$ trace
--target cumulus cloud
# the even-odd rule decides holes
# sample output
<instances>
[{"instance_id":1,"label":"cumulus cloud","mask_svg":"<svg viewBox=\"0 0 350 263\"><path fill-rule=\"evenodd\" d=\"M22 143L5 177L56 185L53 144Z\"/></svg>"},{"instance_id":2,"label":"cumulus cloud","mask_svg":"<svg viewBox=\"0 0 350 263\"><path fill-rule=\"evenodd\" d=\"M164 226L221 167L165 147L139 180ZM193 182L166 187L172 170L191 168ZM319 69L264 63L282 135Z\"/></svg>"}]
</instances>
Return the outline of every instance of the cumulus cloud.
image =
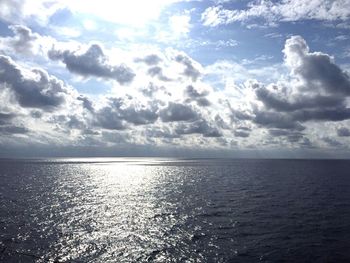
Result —
<instances>
[{"instance_id":1,"label":"cumulus cloud","mask_svg":"<svg viewBox=\"0 0 350 263\"><path fill-rule=\"evenodd\" d=\"M334 1L327 1L317 0L304 2L304 0L288 0L277 2L269 0L267 1L255 1L248 4L246 9L240 10L234 10L226 9L221 5L209 7L202 14L202 21L205 26L217 26L223 24L229 24L235 22L241 22L246 23L251 22L257 19L264 19L268 25L273 25L279 22L291 22L305 20L338 21L344 21L350 17L350 1L346 0Z\"/></svg>"},{"instance_id":2,"label":"cumulus cloud","mask_svg":"<svg viewBox=\"0 0 350 263\"><path fill-rule=\"evenodd\" d=\"M158 118L158 105L144 105L141 103L134 102L129 104L125 99L121 98L108 98L107 103L100 109L95 111L93 115L94 121L94 125L105 129L112 130L123 130L128 128L128 124L139 125L153 124Z\"/></svg>"},{"instance_id":3,"label":"cumulus cloud","mask_svg":"<svg viewBox=\"0 0 350 263\"><path fill-rule=\"evenodd\" d=\"M49 75L45 70L33 68L29 70L21 67L13 61L10 57L6 56L0 55L0 89L2 90L6 89L10 90L16 100L22 107L35 108L39 108L49 110L60 106L65 103L66 97L70 94L71 90L63 84L64 83L53 76Z\"/></svg>"},{"instance_id":4,"label":"cumulus cloud","mask_svg":"<svg viewBox=\"0 0 350 263\"><path fill-rule=\"evenodd\" d=\"M266 110L258 111L254 122L266 125L277 124L286 128L295 126L300 127L299 122L314 121L342 121L350 118L350 109L347 104L347 98L350 94L350 79L348 75L337 66L329 55L319 52L310 52L307 44L304 39L299 36L294 36L286 40L284 51L286 64L289 68L291 72L291 82L282 82L266 86L262 85L257 88L255 92L258 100L264 104Z\"/></svg>"},{"instance_id":5,"label":"cumulus cloud","mask_svg":"<svg viewBox=\"0 0 350 263\"><path fill-rule=\"evenodd\" d=\"M196 81L201 75L201 68L199 64L185 54L184 53L180 53L175 56L175 61L183 65L184 67L184 69L182 73L185 76L191 79L193 80L191 81Z\"/></svg>"},{"instance_id":6,"label":"cumulus cloud","mask_svg":"<svg viewBox=\"0 0 350 263\"><path fill-rule=\"evenodd\" d=\"M193 121L198 119L199 118L199 114L189 105L185 105L183 104L170 102L168 106L160 111L159 116L160 114L160 117L163 122L184 121Z\"/></svg>"},{"instance_id":7,"label":"cumulus cloud","mask_svg":"<svg viewBox=\"0 0 350 263\"><path fill-rule=\"evenodd\" d=\"M12 23L13 21L22 22L31 18L35 18L35 22L42 24L46 24L50 16L51 16L58 10L63 7L58 1L38 0L2 0L0 3L0 19L8 22Z\"/></svg>"},{"instance_id":8,"label":"cumulus cloud","mask_svg":"<svg viewBox=\"0 0 350 263\"><path fill-rule=\"evenodd\" d=\"M17 52L26 54L31 53L34 46L35 41L39 38L39 35L34 33L27 27L20 25L14 25L9 27L13 32L16 35L12 38L6 38L2 40L3 44L7 45L5 46L10 46Z\"/></svg>"},{"instance_id":9,"label":"cumulus cloud","mask_svg":"<svg viewBox=\"0 0 350 263\"><path fill-rule=\"evenodd\" d=\"M250 79L238 84L233 83L222 88L215 89L205 81L205 73L200 64L183 52L167 49L164 53L156 52L146 55L138 54L137 58L132 60L137 73L126 66L113 64L109 56L111 50L105 50L98 44L93 44L83 48L62 48L55 46L49 51L49 58L63 62L70 72L86 77L116 80L119 84L130 85L124 89L117 85L111 89L110 93L97 96L82 94L42 69L19 65L8 56L0 55L0 99L4 102L0 106L0 133L8 138L12 136L21 138L30 137L39 142L80 145L139 145L172 146L199 145L203 147L234 147L239 148L275 146L282 145L289 147L336 147L338 140L342 145L350 133L345 122L350 118L349 100L350 92L350 77L337 65L332 57L320 52L312 52L303 38L299 36L294 36L287 39L284 49L284 63L288 72L278 80L269 84ZM31 53L40 36L23 27L16 27L15 36L10 38L15 49L24 54ZM332 121L337 121L337 140L330 138L324 131L318 132L318 128ZM27 47L21 51L20 43ZM221 66L223 71L228 68Z\"/></svg>"},{"instance_id":10,"label":"cumulus cloud","mask_svg":"<svg viewBox=\"0 0 350 263\"><path fill-rule=\"evenodd\" d=\"M211 105L210 101L205 97L209 95L209 91L205 90L204 90L200 92L194 87L191 85L190 85L186 87L185 92L185 96L187 96L186 102L196 101L195 102L199 105L197 106L207 107Z\"/></svg>"},{"instance_id":11,"label":"cumulus cloud","mask_svg":"<svg viewBox=\"0 0 350 263\"><path fill-rule=\"evenodd\" d=\"M177 126L175 130L176 134L180 135L195 134L200 134L204 136L205 137L221 137L222 135L221 131L218 128L211 125L205 120L201 119L192 123L182 123Z\"/></svg>"},{"instance_id":12,"label":"cumulus cloud","mask_svg":"<svg viewBox=\"0 0 350 263\"><path fill-rule=\"evenodd\" d=\"M16 55L20 54L25 56L34 55L44 55L47 51L52 45L56 41L52 38L47 36L41 36L40 34L33 32L29 27L22 25L10 25L9 28L13 33L13 36L5 37L0 38L0 46L1 50L7 54Z\"/></svg>"},{"instance_id":13,"label":"cumulus cloud","mask_svg":"<svg viewBox=\"0 0 350 263\"><path fill-rule=\"evenodd\" d=\"M59 60L63 62L66 66L68 70L72 72L80 75L86 77L96 77L116 80L118 83L123 85L131 83L135 76L135 74L132 69L127 66L123 64L119 65L112 65L105 54L101 46L97 44L92 44L85 51L79 50L74 51L70 50L60 50L54 49L50 50L48 54L50 59L55 60Z\"/></svg>"}]
</instances>

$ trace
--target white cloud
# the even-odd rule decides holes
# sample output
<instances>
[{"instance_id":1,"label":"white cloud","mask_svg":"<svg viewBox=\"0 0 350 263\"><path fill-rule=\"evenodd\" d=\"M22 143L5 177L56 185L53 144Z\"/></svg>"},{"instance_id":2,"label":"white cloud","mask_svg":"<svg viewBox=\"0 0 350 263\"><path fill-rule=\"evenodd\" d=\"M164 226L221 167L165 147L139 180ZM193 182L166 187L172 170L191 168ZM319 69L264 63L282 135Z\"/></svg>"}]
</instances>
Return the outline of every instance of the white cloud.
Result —
<instances>
[{"instance_id":1,"label":"white cloud","mask_svg":"<svg viewBox=\"0 0 350 263\"><path fill-rule=\"evenodd\" d=\"M63 7L61 1L45 0L2 0L0 3L0 19L4 20L8 22L13 23L15 20L17 24L25 21L29 19L34 19L37 23L44 24L48 22L49 17L53 15L56 11Z\"/></svg>"},{"instance_id":2,"label":"white cloud","mask_svg":"<svg viewBox=\"0 0 350 263\"><path fill-rule=\"evenodd\" d=\"M56 40L51 37L47 36L42 36L36 33L33 33L31 29L25 26L19 25L13 25L8 28L13 31L14 35L13 37L6 37L0 38L0 46L3 52L13 55L21 54L26 56L31 55L36 55L45 56L47 52L56 41Z\"/></svg>"},{"instance_id":3,"label":"white cloud","mask_svg":"<svg viewBox=\"0 0 350 263\"><path fill-rule=\"evenodd\" d=\"M177 37L186 36L190 31L190 22L191 18L190 15L176 15L169 18L170 27L172 31L172 33L176 35Z\"/></svg>"},{"instance_id":4,"label":"white cloud","mask_svg":"<svg viewBox=\"0 0 350 263\"><path fill-rule=\"evenodd\" d=\"M266 1L252 2L248 4L247 9L239 10L232 10L223 8L221 5L210 7L205 10L202 15L202 20L204 25L213 27L222 24L229 24L235 22L240 22L247 23L256 18L263 18L269 26L279 22L289 22L314 19L315 20L329 21L344 20L349 19L350 15L350 1L348 0L329 1L315 0L308 1L300 0L286 0L279 2L275 2L268 0Z\"/></svg>"},{"instance_id":5,"label":"white cloud","mask_svg":"<svg viewBox=\"0 0 350 263\"><path fill-rule=\"evenodd\" d=\"M0 71L0 133L13 143L15 138L19 137L22 144L41 141L47 145L74 145L78 146L101 145L108 146L115 145L132 146L137 145L161 147L195 145L203 149L214 149L247 148L253 145L257 147L278 147L293 148L314 146L335 147L337 142L344 143L348 138L343 136L335 141L327 139L325 122L337 123L337 127L346 127L350 114L348 107L349 89L349 77L337 66L329 55L318 52L311 52L303 37L293 36L286 41L284 51L284 67L282 63L271 66L255 66L270 57L257 57L254 64L247 61L236 62L224 60L205 67L184 52L169 48L163 51L155 49L143 50L138 48L137 52L130 50L108 49L99 44L78 45L51 40L55 44L50 54L51 58L59 60L71 73L97 78L97 86L101 78L118 80L103 82L112 89L95 97L84 95L44 70L26 66L6 56L1 56ZM14 37L2 38L2 45L15 53L17 43L22 43L20 52L34 56L47 55L34 50L43 37L24 27L18 27ZM127 81L116 74L117 65L129 65L133 70L133 77ZM336 129L327 129L334 134L338 134ZM323 127L322 135L315 129ZM0 145L6 145L6 140L0 140ZM125 80L127 85L121 86Z\"/></svg>"}]
</instances>

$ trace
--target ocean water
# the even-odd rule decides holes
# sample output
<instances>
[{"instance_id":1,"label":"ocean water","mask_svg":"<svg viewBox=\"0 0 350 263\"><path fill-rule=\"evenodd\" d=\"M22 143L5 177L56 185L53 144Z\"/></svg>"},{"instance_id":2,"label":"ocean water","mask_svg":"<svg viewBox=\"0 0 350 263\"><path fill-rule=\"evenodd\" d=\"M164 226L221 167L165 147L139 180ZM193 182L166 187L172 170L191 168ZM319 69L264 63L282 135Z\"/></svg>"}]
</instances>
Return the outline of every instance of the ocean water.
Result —
<instances>
[{"instance_id":1,"label":"ocean water","mask_svg":"<svg viewBox=\"0 0 350 263\"><path fill-rule=\"evenodd\" d=\"M350 262L350 161L342 160L251 160L205 159L200 160L116 158L112 159L60 159L38 160L0 160L0 262L240 262Z\"/></svg>"}]
</instances>

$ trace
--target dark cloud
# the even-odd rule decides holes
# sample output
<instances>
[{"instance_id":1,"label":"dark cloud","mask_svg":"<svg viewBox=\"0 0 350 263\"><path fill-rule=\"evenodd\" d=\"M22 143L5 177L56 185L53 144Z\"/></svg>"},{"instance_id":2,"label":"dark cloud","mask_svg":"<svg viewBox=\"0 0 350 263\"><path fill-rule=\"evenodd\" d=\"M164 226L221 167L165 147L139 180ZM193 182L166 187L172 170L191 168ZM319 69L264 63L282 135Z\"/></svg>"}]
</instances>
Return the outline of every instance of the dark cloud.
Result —
<instances>
[{"instance_id":1,"label":"dark cloud","mask_svg":"<svg viewBox=\"0 0 350 263\"><path fill-rule=\"evenodd\" d=\"M294 36L287 40L284 51L288 62L292 63L293 69L293 73L304 81L305 87L301 88L308 90L317 89L331 94L350 95L350 80L348 75L340 69L337 65L333 63L331 58L329 55L318 52L310 53L307 45L304 39L299 36Z\"/></svg>"},{"instance_id":2,"label":"dark cloud","mask_svg":"<svg viewBox=\"0 0 350 263\"><path fill-rule=\"evenodd\" d=\"M198 113L190 106L177 103L170 102L167 107L161 110L159 114L161 119L163 122L184 121L193 121L198 119L199 117Z\"/></svg>"},{"instance_id":3,"label":"dark cloud","mask_svg":"<svg viewBox=\"0 0 350 263\"><path fill-rule=\"evenodd\" d=\"M42 117L43 115L42 111L38 110L33 110L30 112L30 116L36 119L38 119Z\"/></svg>"},{"instance_id":4,"label":"dark cloud","mask_svg":"<svg viewBox=\"0 0 350 263\"><path fill-rule=\"evenodd\" d=\"M349 129L345 127L340 127L342 128L337 129L337 135L340 137L349 137L350 135L350 131Z\"/></svg>"},{"instance_id":5,"label":"dark cloud","mask_svg":"<svg viewBox=\"0 0 350 263\"><path fill-rule=\"evenodd\" d=\"M191 85L190 85L188 86L187 86L185 90L185 94L189 97L194 99L207 96L210 93L207 91L200 92Z\"/></svg>"},{"instance_id":6,"label":"dark cloud","mask_svg":"<svg viewBox=\"0 0 350 263\"><path fill-rule=\"evenodd\" d=\"M203 97L201 98L196 99L197 105L200 106L205 107L209 107L211 104L211 102L206 98Z\"/></svg>"},{"instance_id":7,"label":"dark cloud","mask_svg":"<svg viewBox=\"0 0 350 263\"><path fill-rule=\"evenodd\" d=\"M154 54L149 54L151 55L148 55L142 58L139 58L135 59L135 62L143 62L150 66L158 65L162 60L158 55Z\"/></svg>"},{"instance_id":8,"label":"dark cloud","mask_svg":"<svg viewBox=\"0 0 350 263\"><path fill-rule=\"evenodd\" d=\"M297 122L289 115L282 113L270 111L256 111L255 114L255 118L254 116L253 122L262 126L272 128L287 129L291 129L301 131L305 129L304 125L303 127L299 122Z\"/></svg>"},{"instance_id":9,"label":"dark cloud","mask_svg":"<svg viewBox=\"0 0 350 263\"><path fill-rule=\"evenodd\" d=\"M10 122L16 115L12 113L4 113L0 112L0 125L4 125L10 123Z\"/></svg>"},{"instance_id":10,"label":"dark cloud","mask_svg":"<svg viewBox=\"0 0 350 263\"><path fill-rule=\"evenodd\" d=\"M81 118L80 118L76 115L69 115L68 117L67 126L71 129L75 129L84 130L86 129L86 125L85 121Z\"/></svg>"},{"instance_id":11,"label":"dark cloud","mask_svg":"<svg viewBox=\"0 0 350 263\"><path fill-rule=\"evenodd\" d=\"M88 98L82 95L81 95L76 99L83 102L82 103L82 104L84 108L91 112L94 112L94 109L92 101Z\"/></svg>"},{"instance_id":12,"label":"dark cloud","mask_svg":"<svg viewBox=\"0 0 350 263\"><path fill-rule=\"evenodd\" d=\"M296 111L302 109L310 109L322 107L331 107L338 106L344 102L344 97L340 96L328 95L329 96L322 95L318 95L310 96L306 95L302 96L302 93L294 98L292 97L293 101L288 101L289 94L282 92L278 93L278 91L274 93L269 91L267 88L262 87L256 90L256 94L258 99L264 103L267 108L272 109L279 111L289 112Z\"/></svg>"},{"instance_id":13,"label":"dark cloud","mask_svg":"<svg viewBox=\"0 0 350 263\"><path fill-rule=\"evenodd\" d=\"M137 125L142 125L154 123L158 118L158 114L156 113L157 109L156 107L150 108L143 108L127 107L129 108L121 109L120 112L121 118L125 120L130 123Z\"/></svg>"},{"instance_id":14,"label":"dark cloud","mask_svg":"<svg viewBox=\"0 0 350 263\"><path fill-rule=\"evenodd\" d=\"M24 134L29 132L29 129L26 128L21 125L18 125L17 121L15 119L17 115L13 113L8 113L0 112L0 134L6 135L17 134Z\"/></svg>"},{"instance_id":15,"label":"dark cloud","mask_svg":"<svg viewBox=\"0 0 350 263\"><path fill-rule=\"evenodd\" d=\"M164 81L171 81L171 79L167 77L163 74L163 69L161 67L157 66L152 66L154 67L149 68L147 72L148 74L149 75L153 77L157 77L159 80Z\"/></svg>"},{"instance_id":16,"label":"dark cloud","mask_svg":"<svg viewBox=\"0 0 350 263\"><path fill-rule=\"evenodd\" d=\"M231 113L232 113L231 118L233 120L251 120L255 117L253 116L248 112L246 111L233 110Z\"/></svg>"},{"instance_id":17,"label":"dark cloud","mask_svg":"<svg viewBox=\"0 0 350 263\"><path fill-rule=\"evenodd\" d=\"M340 142L334 139L328 137L324 137L323 140L326 143L330 146L333 147L339 147L343 146Z\"/></svg>"},{"instance_id":18,"label":"dark cloud","mask_svg":"<svg viewBox=\"0 0 350 263\"><path fill-rule=\"evenodd\" d=\"M187 56L183 54L179 54L175 57L175 61L184 65L185 67L185 69L182 74L186 76L187 77L192 79L192 81L196 81L201 75L201 73L197 66L196 66L194 61Z\"/></svg>"},{"instance_id":19,"label":"dark cloud","mask_svg":"<svg viewBox=\"0 0 350 263\"><path fill-rule=\"evenodd\" d=\"M192 123L186 124L183 123L177 126L175 130L176 134L182 135L191 134L201 134L205 137L220 137L223 135L222 134L216 127L212 127L212 126L208 124L208 122L202 119L203 120L199 120Z\"/></svg>"},{"instance_id":20,"label":"dark cloud","mask_svg":"<svg viewBox=\"0 0 350 263\"><path fill-rule=\"evenodd\" d=\"M350 119L350 108L347 108L346 103L347 98L350 94L350 81L349 76L334 63L329 55L318 52L311 53L304 39L299 36L293 36L287 40L284 48L285 62L291 71L291 76L293 80L289 83L281 84L281 83L270 85L266 87L261 85L255 89L257 99L263 103L265 107L259 110L255 110L255 118L252 120L259 125L271 128L288 129L301 131L304 127L300 124L309 121L341 121Z\"/></svg>"},{"instance_id":21,"label":"dark cloud","mask_svg":"<svg viewBox=\"0 0 350 263\"><path fill-rule=\"evenodd\" d=\"M48 56L53 60L59 60L63 62L66 66L69 71L79 74L85 77L89 77L93 76L108 79L113 79L122 85L130 83L135 78L135 74L130 68L123 64L119 65L111 65L109 62L102 49L102 47L97 44L93 44L84 53L80 53L76 51L66 50L57 50L53 49L49 51Z\"/></svg>"},{"instance_id":22,"label":"dark cloud","mask_svg":"<svg viewBox=\"0 0 350 263\"><path fill-rule=\"evenodd\" d=\"M241 137L245 138L249 137L250 133L243 130L235 130L234 132L234 136L237 137Z\"/></svg>"},{"instance_id":23,"label":"dark cloud","mask_svg":"<svg viewBox=\"0 0 350 263\"><path fill-rule=\"evenodd\" d=\"M169 139L180 138L180 135L175 133L170 129L167 127L163 127L161 128L147 128L143 133L146 138L162 138Z\"/></svg>"},{"instance_id":24,"label":"dark cloud","mask_svg":"<svg viewBox=\"0 0 350 263\"><path fill-rule=\"evenodd\" d=\"M24 134L29 132L30 131L26 128L21 126L12 126L8 125L6 126L0 126L0 134L10 135L13 134Z\"/></svg>"},{"instance_id":25,"label":"dark cloud","mask_svg":"<svg viewBox=\"0 0 350 263\"><path fill-rule=\"evenodd\" d=\"M211 105L210 101L205 97L210 94L209 93L208 91L204 91L200 92L191 85L190 85L186 87L185 92L184 91L186 98L187 96L186 102L195 101L199 106L206 107L210 106Z\"/></svg>"},{"instance_id":26,"label":"dark cloud","mask_svg":"<svg viewBox=\"0 0 350 263\"><path fill-rule=\"evenodd\" d=\"M112 107L105 107L100 110L94 115L95 119L93 123L95 126L110 130L122 130L126 129L126 123L122 120L118 111L119 110Z\"/></svg>"},{"instance_id":27,"label":"dark cloud","mask_svg":"<svg viewBox=\"0 0 350 263\"><path fill-rule=\"evenodd\" d=\"M147 97L153 97L155 93L162 89L162 87L160 87L151 82L148 86L147 86L141 90L142 94Z\"/></svg>"},{"instance_id":28,"label":"dark cloud","mask_svg":"<svg viewBox=\"0 0 350 263\"><path fill-rule=\"evenodd\" d=\"M13 32L15 36L12 38L8 38L8 42L7 44L15 51L19 53L27 54L31 54L33 51L32 49L36 40L39 38L39 35L35 33L32 33L31 29L25 26L19 25L11 25L13 26L9 26L9 27Z\"/></svg>"},{"instance_id":29,"label":"dark cloud","mask_svg":"<svg viewBox=\"0 0 350 263\"><path fill-rule=\"evenodd\" d=\"M123 130L127 128L127 123L138 125L142 125L151 124L155 122L158 118L158 107L155 105L149 105L147 106L139 104L135 105L126 105L124 99L120 98L110 98L107 105L94 113L94 125L101 127L105 129L114 130Z\"/></svg>"},{"instance_id":30,"label":"dark cloud","mask_svg":"<svg viewBox=\"0 0 350 263\"><path fill-rule=\"evenodd\" d=\"M314 120L317 121L341 121L345 120L350 119L350 108L341 107L338 107L334 108L319 108L311 110L300 110L296 112L292 115L295 120L304 121Z\"/></svg>"},{"instance_id":31,"label":"dark cloud","mask_svg":"<svg viewBox=\"0 0 350 263\"><path fill-rule=\"evenodd\" d=\"M40 69L33 69L29 72L32 74L25 73L10 57L0 55L0 89L10 89L18 102L22 107L39 108L50 110L61 105L65 102L65 97L70 91L65 87L63 82L52 76L48 75L48 73Z\"/></svg>"},{"instance_id":32,"label":"dark cloud","mask_svg":"<svg viewBox=\"0 0 350 263\"><path fill-rule=\"evenodd\" d=\"M274 137L286 137L289 142L297 142L301 140L304 136L304 134L300 132L291 130L275 129L270 129L269 132L270 135Z\"/></svg>"}]
</instances>

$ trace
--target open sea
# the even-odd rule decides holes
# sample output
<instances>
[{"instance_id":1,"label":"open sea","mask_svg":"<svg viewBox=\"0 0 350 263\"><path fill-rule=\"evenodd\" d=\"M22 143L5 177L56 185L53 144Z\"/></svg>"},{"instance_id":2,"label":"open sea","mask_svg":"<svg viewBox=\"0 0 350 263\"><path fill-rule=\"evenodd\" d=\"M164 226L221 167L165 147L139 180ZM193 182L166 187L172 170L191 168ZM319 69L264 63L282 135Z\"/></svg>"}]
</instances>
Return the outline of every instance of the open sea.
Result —
<instances>
[{"instance_id":1,"label":"open sea","mask_svg":"<svg viewBox=\"0 0 350 263\"><path fill-rule=\"evenodd\" d=\"M350 262L350 160L287 160L205 159L106 158L86 159L0 160L0 262L193 262Z\"/></svg>"}]
</instances>

